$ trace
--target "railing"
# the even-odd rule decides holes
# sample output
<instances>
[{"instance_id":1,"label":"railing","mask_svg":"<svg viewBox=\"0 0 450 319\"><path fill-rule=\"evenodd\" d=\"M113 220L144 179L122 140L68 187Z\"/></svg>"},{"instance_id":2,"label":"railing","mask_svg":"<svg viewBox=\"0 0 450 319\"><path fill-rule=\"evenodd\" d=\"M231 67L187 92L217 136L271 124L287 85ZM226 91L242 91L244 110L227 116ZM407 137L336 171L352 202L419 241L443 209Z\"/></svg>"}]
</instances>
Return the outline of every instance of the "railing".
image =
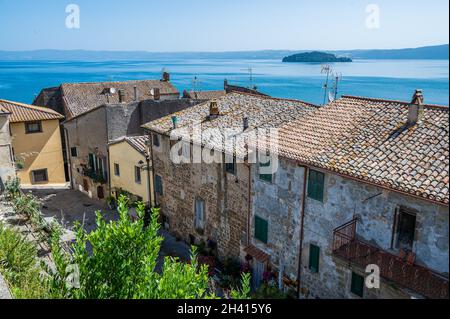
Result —
<instances>
[{"instance_id":1,"label":"railing","mask_svg":"<svg viewBox=\"0 0 450 319\"><path fill-rule=\"evenodd\" d=\"M449 299L449 292L448 279L437 274L426 268L407 261L405 259L390 253L356 238L356 228L357 220L353 220L334 230L333 235L333 254L338 257L364 268L370 264L374 264L378 266L380 270L380 276L387 280L418 293L424 297L436 299Z\"/></svg>"}]
</instances>

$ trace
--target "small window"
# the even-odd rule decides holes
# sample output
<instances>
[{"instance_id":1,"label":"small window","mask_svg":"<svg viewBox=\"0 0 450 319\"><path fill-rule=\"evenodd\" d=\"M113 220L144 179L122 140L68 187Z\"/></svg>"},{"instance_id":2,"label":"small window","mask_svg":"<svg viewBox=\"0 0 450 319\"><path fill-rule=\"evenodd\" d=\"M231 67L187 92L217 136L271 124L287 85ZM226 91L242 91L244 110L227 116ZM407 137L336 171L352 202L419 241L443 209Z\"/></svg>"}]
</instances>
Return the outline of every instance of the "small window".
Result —
<instances>
[{"instance_id":1,"label":"small window","mask_svg":"<svg viewBox=\"0 0 450 319\"><path fill-rule=\"evenodd\" d=\"M351 292L356 295L362 298L363 297L364 287L364 277L353 272L352 271L351 286Z\"/></svg>"},{"instance_id":2,"label":"small window","mask_svg":"<svg viewBox=\"0 0 450 319\"><path fill-rule=\"evenodd\" d=\"M255 216L255 238L264 243L267 243L268 241L268 221L258 216Z\"/></svg>"},{"instance_id":3,"label":"small window","mask_svg":"<svg viewBox=\"0 0 450 319\"><path fill-rule=\"evenodd\" d=\"M78 157L78 151L77 147L72 147L71 150L71 156L74 157Z\"/></svg>"},{"instance_id":4,"label":"small window","mask_svg":"<svg viewBox=\"0 0 450 319\"><path fill-rule=\"evenodd\" d=\"M273 179L273 175L271 174L265 174L261 173L261 168L269 167L271 166L271 162L269 161L266 163L261 163L259 164L260 170L260 175L259 173L260 180L265 181L271 183L272 183Z\"/></svg>"},{"instance_id":5,"label":"small window","mask_svg":"<svg viewBox=\"0 0 450 319\"><path fill-rule=\"evenodd\" d=\"M135 166L135 181L137 184L141 184L141 168L137 166Z\"/></svg>"},{"instance_id":6,"label":"small window","mask_svg":"<svg viewBox=\"0 0 450 319\"><path fill-rule=\"evenodd\" d=\"M40 121L35 121L37 122L29 122L25 123L26 133L27 134L39 133L42 132L42 125Z\"/></svg>"},{"instance_id":7,"label":"small window","mask_svg":"<svg viewBox=\"0 0 450 319\"><path fill-rule=\"evenodd\" d=\"M32 177L33 183L39 183L48 182L48 178L47 169L40 169L42 170L38 170L32 171Z\"/></svg>"},{"instance_id":8,"label":"small window","mask_svg":"<svg viewBox=\"0 0 450 319\"><path fill-rule=\"evenodd\" d=\"M324 188L324 183L325 177L324 173L318 172L319 171L310 170L309 174L308 183L308 197L319 201L323 202Z\"/></svg>"},{"instance_id":9,"label":"small window","mask_svg":"<svg viewBox=\"0 0 450 319\"><path fill-rule=\"evenodd\" d=\"M120 176L120 168L119 164L115 163L114 164L114 172L115 176Z\"/></svg>"},{"instance_id":10,"label":"small window","mask_svg":"<svg viewBox=\"0 0 450 319\"><path fill-rule=\"evenodd\" d=\"M163 194L163 184L161 176L157 175L156 174L154 179L155 183L155 192L160 195L162 196Z\"/></svg>"},{"instance_id":11,"label":"small window","mask_svg":"<svg viewBox=\"0 0 450 319\"><path fill-rule=\"evenodd\" d=\"M314 273L318 273L319 271L319 267L320 251L320 247L316 246L317 245L310 244L309 259L309 267L310 271Z\"/></svg>"},{"instance_id":12,"label":"small window","mask_svg":"<svg viewBox=\"0 0 450 319\"><path fill-rule=\"evenodd\" d=\"M160 136L157 134L152 134L153 138L153 144L155 147L159 147L160 145Z\"/></svg>"},{"instance_id":13,"label":"small window","mask_svg":"<svg viewBox=\"0 0 450 319\"><path fill-rule=\"evenodd\" d=\"M199 198L198 197L195 201L195 220L194 222L196 231L197 230L204 230L205 224L205 203L203 199Z\"/></svg>"},{"instance_id":14,"label":"small window","mask_svg":"<svg viewBox=\"0 0 450 319\"><path fill-rule=\"evenodd\" d=\"M236 157L233 157L233 161L230 163L225 163L225 168L226 172L231 174L236 175Z\"/></svg>"},{"instance_id":15,"label":"small window","mask_svg":"<svg viewBox=\"0 0 450 319\"><path fill-rule=\"evenodd\" d=\"M400 209L399 215L398 217L396 233L397 237L396 246L397 249L401 249L412 250L413 246L415 233L416 223L416 215L404 209Z\"/></svg>"}]
</instances>

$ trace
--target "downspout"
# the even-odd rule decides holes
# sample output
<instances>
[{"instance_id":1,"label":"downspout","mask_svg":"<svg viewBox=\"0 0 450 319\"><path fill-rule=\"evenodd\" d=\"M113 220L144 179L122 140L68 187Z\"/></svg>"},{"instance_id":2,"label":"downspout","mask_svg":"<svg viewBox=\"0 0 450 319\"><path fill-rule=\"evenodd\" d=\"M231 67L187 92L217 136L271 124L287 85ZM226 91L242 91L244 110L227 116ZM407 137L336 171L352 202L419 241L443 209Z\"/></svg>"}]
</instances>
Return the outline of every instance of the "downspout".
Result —
<instances>
[{"instance_id":1,"label":"downspout","mask_svg":"<svg viewBox=\"0 0 450 319\"><path fill-rule=\"evenodd\" d=\"M149 133L150 150L151 164L152 162L151 169L153 178L155 178L154 156L153 147L153 134L150 130ZM154 186L153 189L153 206L155 207L157 206L156 197L156 191ZM161 139L161 144L162 142L162 137Z\"/></svg>"},{"instance_id":2,"label":"downspout","mask_svg":"<svg viewBox=\"0 0 450 319\"><path fill-rule=\"evenodd\" d=\"M300 165L302 166L299 166L304 168L304 173L303 190L302 199L301 212L300 210L301 216L300 234L299 249L299 259L298 266L297 287L297 298L300 299L301 291L300 287L301 283L301 273L302 255L302 251L304 235L304 223L305 213L306 191L307 181L308 171L308 167L306 166Z\"/></svg>"},{"instance_id":3,"label":"downspout","mask_svg":"<svg viewBox=\"0 0 450 319\"><path fill-rule=\"evenodd\" d=\"M69 166L68 168L70 183L72 189L74 189L73 180L72 168L71 153L69 152L70 148L69 140L69 136L67 128L63 125L63 129L65 133L66 145L66 153L68 161Z\"/></svg>"},{"instance_id":4,"label":"downspout","mask_svg":"<svg viewBox=\"0 0 450 319\"><path fill-rule=\"evenodd\" d=\"M251 238L251 231L250 227L251 223L251 202L252 198L251 194L252 190L252 184L251 167L250 163L247 162L248 170L248 207L247 226L247 245L248 247L251 243L250 244Z\"/></svg>"}]
</instances>

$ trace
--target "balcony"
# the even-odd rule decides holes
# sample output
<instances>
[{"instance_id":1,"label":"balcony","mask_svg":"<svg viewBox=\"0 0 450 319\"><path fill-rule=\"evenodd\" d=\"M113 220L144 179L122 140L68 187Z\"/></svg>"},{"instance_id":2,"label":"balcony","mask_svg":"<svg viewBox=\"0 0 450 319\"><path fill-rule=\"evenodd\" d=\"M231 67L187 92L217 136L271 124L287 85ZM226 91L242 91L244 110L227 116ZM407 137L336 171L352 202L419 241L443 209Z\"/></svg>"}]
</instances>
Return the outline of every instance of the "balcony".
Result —
<instances>
[{"instance_id":1,"label":"balcony","mask_svg":"<svg viewBox=\"0 0 450 319\"><path fill-rule=\"evenodd\" d=\"M449 299L449 293L448 278L443 277L424 267L415 264L413 258L404 258L385 251L375 246L359 240L356 235L357 220L355 219L339 227L333 231L333 255L339 258L361 267L365 269L367 265L372 264L378 265L380 269L380 276L384 279L394 283L401 287L409 289L425 297L433 299Z\"/></svg>"}]
</instances>

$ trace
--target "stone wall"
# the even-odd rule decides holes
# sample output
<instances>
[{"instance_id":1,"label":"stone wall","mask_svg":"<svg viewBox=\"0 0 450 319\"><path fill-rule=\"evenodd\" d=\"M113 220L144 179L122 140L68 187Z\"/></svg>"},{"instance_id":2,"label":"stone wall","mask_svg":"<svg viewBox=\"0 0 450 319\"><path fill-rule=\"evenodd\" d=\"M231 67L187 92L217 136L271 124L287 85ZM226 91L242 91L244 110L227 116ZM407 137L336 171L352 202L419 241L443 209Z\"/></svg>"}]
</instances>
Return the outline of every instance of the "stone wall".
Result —
<instances>
[{"instance_id":1,"label":"stone wall","mask_svg":"<svg viewBox=\"0 0 450 319\"><path fill-rule=\"evenodd\" d=\"M156 199L161 207L161 213L169 218L169 231L188 243L191 241L190 235L195 237L197 243L201 240L205 241L209 238L215 241L218 246L218 252L221 257L239 257L242 246L246 246L248 209L248 192L249 170L246 164L237 164L237 174L233 175L226 172L223 164L173 164L170 158L170 141L168 137L162 137L160 147L154 147L153 155L155 174L162 177L163 185L163 196L157 195ZM206 219L204 231L200 232L194 228L194 207L197 196L205 201L205 211Z\"/></svg>"},{"instance_id":2,"label":"stone wall","mask_svg":"<svg viewBox=\"0 0 450 319\"><path fill-rule=\"evenodd\" d=\"M8 116L0 115L0 181L1 179L0 185L0 191L3 185L1 183L4 183L15 176L15 169L12 157L11 141L11 137L10 133Z\"/></svg>"}]
</instances>

